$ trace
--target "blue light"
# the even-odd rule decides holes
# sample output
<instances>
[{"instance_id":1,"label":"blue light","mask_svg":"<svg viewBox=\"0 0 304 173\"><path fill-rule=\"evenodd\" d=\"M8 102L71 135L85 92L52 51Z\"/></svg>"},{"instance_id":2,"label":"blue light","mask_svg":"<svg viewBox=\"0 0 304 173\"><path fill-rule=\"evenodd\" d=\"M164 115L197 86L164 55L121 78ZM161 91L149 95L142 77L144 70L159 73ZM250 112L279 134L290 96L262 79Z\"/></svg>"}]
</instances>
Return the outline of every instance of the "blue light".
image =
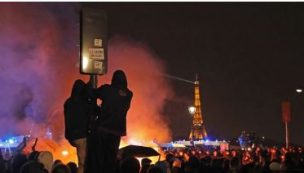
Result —
<instances>
[{"instance_id":1,"label":"blue light","mask_svg":"<svg viewBox=\"0 0 304 173\"><path fill-rule=\"evenodd\" d=\"M13 139L9 139L8 142L10 144L14 144L14 140Z\"/></svg>"},{"instance_id":2,"label":"blue light","mask_svg":"<svg viewBox=\"0 0 304 173\"><path fill-rule=\"evenodd\" d=\"M19 135L21 136L6 136L2 138L0 138L0 148L13 148L18 147L18 146L23 140L25 136Z\"/></svg>"},{"instance_id":3,"label":"blue light","mask_svg":"<svg viewBox=\"0 0 304 173\"><path fill-rule=\"evenodd\" d=\"M207 143L210 142L210 139L206 137L203 139L203 142Z\"/></svg>"}]
</instances>

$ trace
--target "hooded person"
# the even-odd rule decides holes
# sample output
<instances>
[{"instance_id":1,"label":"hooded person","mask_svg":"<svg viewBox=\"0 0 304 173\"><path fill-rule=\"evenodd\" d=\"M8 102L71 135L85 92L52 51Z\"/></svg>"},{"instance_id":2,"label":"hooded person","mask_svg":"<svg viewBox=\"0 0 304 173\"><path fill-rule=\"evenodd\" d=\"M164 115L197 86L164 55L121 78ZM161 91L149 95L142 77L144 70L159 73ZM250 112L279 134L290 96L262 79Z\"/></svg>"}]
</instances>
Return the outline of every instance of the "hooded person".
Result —
<instances>
[{"instance_id":1,"label":"hooded person","mask_svg":"<svg viewBox=\"0 0 304 173\"><path fill-rule=\"evenodd\" d=\"M89 138L88 145L88 164L88 172L93 173L110 173L114 172L117 167L117 155L119 147L121 136L126 136L126 118L130 105L133 94L127 87L127 78L125 74L122 70L116 70L113 75L111 84L106 84L101 86L94 91L95 97L102 101L101 108L101 116L98 117L97 121L97 125L96 129Z\"/></svg>"},{"instance_id":2,"label":"hooded person","mask_svg":"<svg viewBox=\"0 0 304 173\"><path fill-rule=\"evenodd\" d=\"M83 173L84 169L85 160L86 154L86 150L88 131L90 119L96 110L97 109L93 103L89 92L91 88L89 84L85 84L82 80L79 79L74 82L72 90L71 95L64 104L65 131L65 137L69 142L72 146L76 147L78 160L78 173Z\"/></svg>"},{"instance_id":3,"label":"hooded person","mask_svg":"<svg viewBox=\"0 0 304 173\"><path fill-rule=\"evenodd\" d=\"M72 146L75 146L75 140L79 139L84 138L87 136L87 130L86 132L88 117L87 119L86 105L85 96L84 98L85 83L81 80L79 79L74 82L72 90L71 95L66 101L64 104L65 132L65 136L66 138Z\"/></svg>"}]
</instances>

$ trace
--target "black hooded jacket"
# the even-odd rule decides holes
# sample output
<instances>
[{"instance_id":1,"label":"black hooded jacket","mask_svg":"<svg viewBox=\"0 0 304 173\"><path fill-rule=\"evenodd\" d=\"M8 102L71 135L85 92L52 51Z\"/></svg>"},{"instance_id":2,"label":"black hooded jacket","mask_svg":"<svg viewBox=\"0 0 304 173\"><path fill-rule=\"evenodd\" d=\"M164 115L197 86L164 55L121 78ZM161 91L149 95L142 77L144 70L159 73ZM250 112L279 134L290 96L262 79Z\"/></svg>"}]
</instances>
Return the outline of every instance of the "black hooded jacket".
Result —
<instances>
[{"instance_id":1,"label":"black hooded jacket","mask_svg":"<svg viewBox=\"0 0 304 173\"><path fill-rule=\"evenodd\" d=\"M122 136L126 135L126 119L127 111L129 110L131 101L133 94L127 87L127 79L125 73L120 70L116 70L113 75L111 85L107 84L103 85L96 90L97 98L102 99L101 110L101 115L98 119L97 125L99 130L105 131L113 134L118 136Z\"/></svg>"},{"instance_id":2,"label":"black hooded jacket","mask_svg":"<svg viewBox=\"0 0 304 173\"><path fill-rule=\"evenodd\" d=\"M88 99L87 88L86 90L87 85L81 80L76 80L74 83L71 95L66 101L64 105L65 130L65 135L66 139L70 141L70 142L74 140L86 137L87 135L89 121L91 110L90 112L91 107L89 102Z\"/></svg>"}]
</instances>

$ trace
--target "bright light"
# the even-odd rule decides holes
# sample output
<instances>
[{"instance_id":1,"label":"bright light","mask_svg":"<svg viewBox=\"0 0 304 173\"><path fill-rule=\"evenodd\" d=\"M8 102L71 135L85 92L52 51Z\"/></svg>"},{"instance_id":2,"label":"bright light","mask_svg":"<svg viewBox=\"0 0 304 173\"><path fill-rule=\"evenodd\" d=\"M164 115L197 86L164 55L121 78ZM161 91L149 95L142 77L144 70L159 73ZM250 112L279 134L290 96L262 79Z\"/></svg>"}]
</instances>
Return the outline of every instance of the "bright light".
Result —
<instances>
[{"instance_id":1,"label":"bright light","mask_svg":"<svg viewBox=\"0 0 304 173\"><path fill-rule=\"evenodd\" d=\"M66 150L64 150L60 153L64 156L66 156L70 153Z\"/></svg>"},{"instance_id":2,"label":"bright light","mask_svg":"<svg viewBox=\"0 0 304 173\"><path fill-rule=\"evenodd\" d=\"M135 139L131 138L131 140L130 138L128 142L129 144L130 145L144 145L139 141L138 141Z\"/></svg>"},{"instance_id":3,"label":"bright light","mask_svg":"<svg viewBox=\"0 0 304 173\"><path fill-rule=\"evenodd\" d=\"M84 70L88 67L89 61L88 57L84 56L83 55L82 62L82 69Z\"/></svg>"},{"instance_id":4,"label":"bright light","mask_svg":"<svg viewBox=\"0 0 304 173\"><path fill-rule=\"evenodd\" d=\"M195 115L196 109L194 106L192 106L188 107L188 109L189 113L193 115L194 113Z\"/></svg>"},{"instance_id":5,"label":"bright light","mask_svg":"<svg viewBox=\"0 0 304 173\"><path fill-rule=\"evenodd\" d=\"M9 139L8 142L10 144L14 144L14 140L13 139Z\"/></svg>"},{"instance_id":6,"label":"bright light","mask_svg":"<svg viewBox=\"0 0 304 173\"><path fill-rule=\"evenodd\" d=\"M301 88L297 88L299 89L296 89L297 94L298 93L302 93L303 90Z\"/></svg>"}]
</instances>

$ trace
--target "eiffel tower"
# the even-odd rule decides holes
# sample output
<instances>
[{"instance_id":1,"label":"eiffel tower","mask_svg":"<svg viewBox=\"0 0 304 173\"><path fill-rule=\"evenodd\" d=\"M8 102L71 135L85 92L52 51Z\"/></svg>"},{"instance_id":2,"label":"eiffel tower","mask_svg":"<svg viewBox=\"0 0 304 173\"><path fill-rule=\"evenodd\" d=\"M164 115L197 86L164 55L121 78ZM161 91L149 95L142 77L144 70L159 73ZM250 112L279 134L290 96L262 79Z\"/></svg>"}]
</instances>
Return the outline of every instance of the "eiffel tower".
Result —
<instances>
[{"instance_id":1,"label":"eiffel tower","mask_svg":"<svg viewBox=\"0 0 304 173\"><path fill-rule=\"evenodd\" d=\"M194 104L195 110L193 114L193 121L191 131L189 137L189 138L191 141L195 140L199 140L203 139L207 137L207 134L205 126L203 119L201 108L201 102L200 97L199 84L198 77L196 74L196 80L194 83Z\"/></svg>"}]
</instances>

